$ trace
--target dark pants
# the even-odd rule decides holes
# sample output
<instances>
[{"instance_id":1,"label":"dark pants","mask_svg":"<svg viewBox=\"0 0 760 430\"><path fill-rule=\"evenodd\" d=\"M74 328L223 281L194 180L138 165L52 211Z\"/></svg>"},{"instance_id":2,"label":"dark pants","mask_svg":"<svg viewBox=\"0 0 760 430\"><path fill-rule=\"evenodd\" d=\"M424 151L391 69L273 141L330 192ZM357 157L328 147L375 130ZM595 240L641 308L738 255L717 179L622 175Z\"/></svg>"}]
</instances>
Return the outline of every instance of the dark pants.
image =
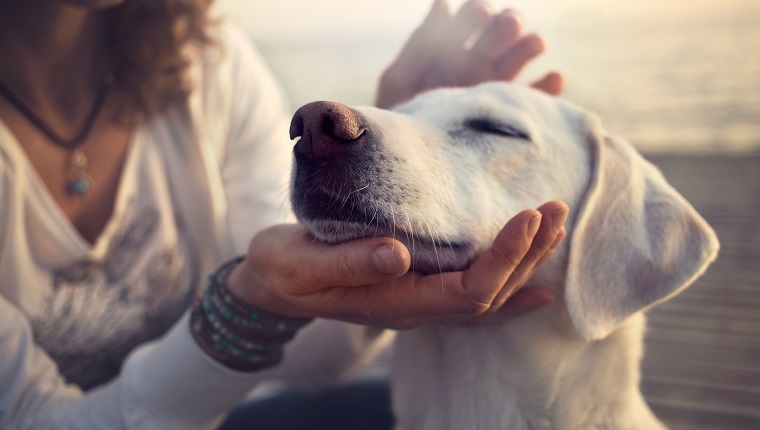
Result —
<instances>
[{"instance_id":1,"label":"dark pants","mask_svg":"<svg viewBox=\"0 0 760 430\"><path fill-rule=\"evenodd\" d=\"M291 390L267 399L244 404L234 409L219 430L389 430L393 428L394 420L391 410L389 382L386 378L369 378L334 387L318 394L307 394Z\"/></svg>"}]
</instances>

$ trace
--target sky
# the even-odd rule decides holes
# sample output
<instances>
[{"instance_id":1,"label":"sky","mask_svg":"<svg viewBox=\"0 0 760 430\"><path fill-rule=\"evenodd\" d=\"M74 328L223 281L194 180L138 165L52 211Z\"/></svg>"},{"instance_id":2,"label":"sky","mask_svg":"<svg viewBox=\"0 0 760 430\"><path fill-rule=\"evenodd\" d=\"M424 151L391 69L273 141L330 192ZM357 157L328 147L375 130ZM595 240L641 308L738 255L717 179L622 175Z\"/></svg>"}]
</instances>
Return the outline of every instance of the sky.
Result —
<instances>
[{"instance_id":1,"label":"sky","mask_svg":"<svg viewBox=\"0 0 760 430\"><path fill-rule=\"evenodd\" d=\"M648 148L725 149L760 148L760 79L760 58L756 54L760 37L760 0L489 0L496 11L509 6L525 14L528 31L539 31L547 42L548 51L521 73L517 81L528 82L549 70L560 70L566 78L566 97L602 115L611 129ZM378 75L393 58L403 42L426 15L433 0L218 0L216 14L237 23L251 36L282 83L294 106L313 100L337 100L347 103L371 103ZM449 0L453 11L465 0Z\"/></svg>"},{"instance_id":2,"label":"sky","mask_svg":"<svg viewBox=\"0 0 760 430\"><path fill-rule=\"evenodd\" d=\"M378 35L396 32L407 33L422 21L433 0L218 0L216 7L219 13L236 22L258 39L331 36L343 34L362 35ZM657 18L694 13L703 13L708 9L724 10L740 3L756 2L757 0L506 0L489 0L495 11L508 7L521 11L528 19L528 26L541 29L545 32L567 18L570 12L575 20L585 12L589 20L612 19L635 16L647 16ZM449 0L451 10L458 8L465 0Z\"/></svg>"},{"instance_id":3,"label":"sky","mask_svg":"<svg viewBox=\"0 0 760 430\"><path fill-rule=\"evenodd\" d=\"M433 0L243 0L220 0L217 5L218 11L250 32L257 38L275 38L323 35L332 36L338 34L383 34L395 31L408 32L422 21ZM546 6L560 2L555 0L509 1L494 0L490 2L497 9L503 8L509 5L531 16L531 22L542 22L555 14ZM462 4L464 0L449 0L451 8L455 9Z\"/></svg>"}]
</instances>

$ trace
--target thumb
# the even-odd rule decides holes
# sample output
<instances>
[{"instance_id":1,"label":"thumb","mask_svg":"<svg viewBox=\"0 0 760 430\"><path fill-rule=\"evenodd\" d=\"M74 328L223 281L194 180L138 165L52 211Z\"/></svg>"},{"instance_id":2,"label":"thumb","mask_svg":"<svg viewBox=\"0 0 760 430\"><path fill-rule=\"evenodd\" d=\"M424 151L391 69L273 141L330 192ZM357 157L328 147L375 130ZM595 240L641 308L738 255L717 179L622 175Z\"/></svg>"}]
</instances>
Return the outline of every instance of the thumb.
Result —
<instances>
[{"instance_id":1,"label":"thumb","mask_svg":"<svg viewBox=\"0 0 760 430\"><path fill-rule=\"evenodd\" d=\"M428 14L421 25L414 31L391 66L393 72L397 79L413 80L424 73L431 63L436 53L433 48L444 35L451 18L447 2L443 0L435 0Z\"/></svg>"},{"instance_id":2,"label":"thumb","mask_svg":"<svg viewBox=\"0 0 760 430\"><path fill-rule=\"evenodd\" d=\"M329 244L317 244L308 248L311 255L307 256L304 261L312 262L304 265L304 269L310 272L307 276L312 280L311 284L318 286L356 286L379 283L400 277L408 271L411 263L411 258L408 249L399 241L389 238L373 238L369 239L360 239L335 245Z\"/></svg>"}]
</instances>

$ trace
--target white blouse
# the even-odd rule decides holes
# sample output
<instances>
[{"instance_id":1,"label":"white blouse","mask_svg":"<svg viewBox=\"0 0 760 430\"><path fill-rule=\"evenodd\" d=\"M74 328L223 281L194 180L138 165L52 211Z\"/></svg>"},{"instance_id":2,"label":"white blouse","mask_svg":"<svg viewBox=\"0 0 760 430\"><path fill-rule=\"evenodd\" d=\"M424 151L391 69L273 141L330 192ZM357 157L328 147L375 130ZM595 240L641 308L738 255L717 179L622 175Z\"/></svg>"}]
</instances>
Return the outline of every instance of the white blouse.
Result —
<instances>
[{"instance_id":1,"label":"white blouse","mask_svg":"<svg viewBox=\"0 0 760 430\"><path fill-rule=\"evenodd\" d=\"M315 322L288 347L285 361L278 369L250 374L229 370L208 357L191 338L186 312L207 274L223 260L245 252L253 235L266 226L291 220L287 198L292 143L288 139L288 111L277 82L240 32L225 26L220 31L221 50L210 49L198 58L191 72L197 87L186 106L178 107L140 126L132 136L112 217L94 244L87 243L57 205L14 137L0 121L0 428L165 428L188 429L213 427L256 383L275 372L312 385L332 380L366 351L376 335L356 326L326 321Z\"/></svg>"}]
</instances>

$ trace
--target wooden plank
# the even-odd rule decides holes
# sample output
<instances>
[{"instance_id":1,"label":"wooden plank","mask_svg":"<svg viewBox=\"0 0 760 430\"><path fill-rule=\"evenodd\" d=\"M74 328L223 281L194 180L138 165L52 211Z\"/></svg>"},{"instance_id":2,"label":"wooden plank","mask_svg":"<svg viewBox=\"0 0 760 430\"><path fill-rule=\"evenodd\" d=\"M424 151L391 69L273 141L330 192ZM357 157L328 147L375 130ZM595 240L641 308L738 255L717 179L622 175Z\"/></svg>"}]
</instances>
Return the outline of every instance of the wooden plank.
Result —
<instances>
[{"instance_id":1,"label":"wooden plank","mask_svg":"<svg viewBox=\"0 0 760 430\"><path fill-rule=\"evenodd\" d=\"M760 154L748 154L740 157L722 156L690 156L660 155L648 157L711 224L721 239L721 252L717 261L697 283L678 297L650 312L645 358L642 367L642 389L656 414L673 429L714 429L729 430L760 429L760 185Z\"/></svg>"},{"instance_id":2,"label":"wooden plank","mask_svg":"<svg viewBox=\"0 0 760 430\"><path fill-rule=\"evenodd\" d=\"M649 399L650 405L657 416L674 430L679 429L690 430L699 429L722 430L756 430L760 428L760 418L745 416L732 410L722 410L718 408L714 408L709 405L705 407L670 399Z\"/></svg>"},{"instance_id":3,"label":"wooden plank","mask_svg":"<svg viewBox=\"0 0 760 430\"><path fill-rule=\"evenodd\" d=\"M700 386L730 388L738 393L747 392L760 392L760 368L753 369L712 366L708 363L700 365L684 365L683 361L672 357L657 356L648 359L644 364L644 382L653 380L674 382L684 384L688 383Z\"/></svg>"},{"instance_id":4,"label":"wooden plank","mask_svg":"<svg viewBox=\"0 0 760 430\"><path fill-rule=\"evenodd\" d=\"M655 332L666 329L693 329L701 331L713 331L739 334L760 336L760 325L757 320L751 319L744 319L734 318L728 319L723 316L718 317L714 316L708 316L704 314L687 314L672 312L663 315L659 314L650 316L648 320L650 331Z\"/></svg>"}]
</instances>

